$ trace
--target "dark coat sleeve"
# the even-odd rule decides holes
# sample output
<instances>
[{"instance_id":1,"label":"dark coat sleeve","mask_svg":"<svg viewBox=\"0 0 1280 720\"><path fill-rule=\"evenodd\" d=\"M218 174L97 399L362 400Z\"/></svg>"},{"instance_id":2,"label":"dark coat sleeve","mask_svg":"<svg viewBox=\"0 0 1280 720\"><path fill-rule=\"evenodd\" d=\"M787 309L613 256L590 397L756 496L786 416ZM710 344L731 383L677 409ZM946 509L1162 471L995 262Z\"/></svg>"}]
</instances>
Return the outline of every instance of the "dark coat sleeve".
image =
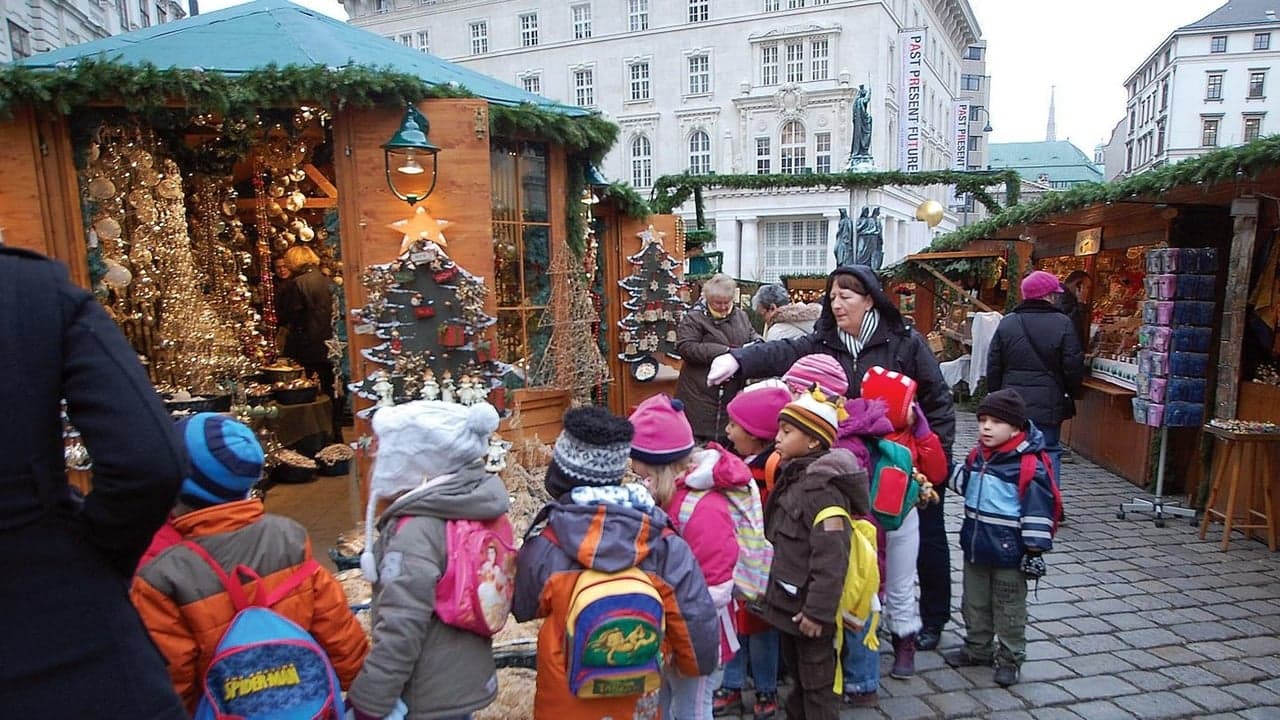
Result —
<instances>
[{"instance_id":1,"label":"dark coat sleeve","mask_svg":"<svg viewBox=\"0 0 1280 720\"><path fill-rule=\"evenodd\" d=\"M93 459L93 489L85 499L81 515L91 540L123 577L131 575L147 545L170 511L180 483L187 472L186 457L172 422L123 334L89 294L64 281L61 298L64 321L63 388L71 421L78 428Z\"/></svg>"},{"instance_id":2,"label":"dark coat sleeve","mask_svg":"<svg viewBox=\"0 0 1280 720\"><path fill-rule=\"evenodd\" d=\"M1061 360L1066 392L1073 397L1079 396L1085 374L1084 355L1079 338L1073 325L1068 325L1063 334Z\"/></svg>"},{"instance_id":3,"label":"dark coat sleeve","mask_svg":"<svg viewBox=\"0 0 1280 720\"><path fill-rule=\"evenodd\" d=\"M1002 331L1006 323L1002 320L992 338L988 354L986 382L987 380L987 392L993 392L1001 389L1005 370L1004 334Z\"/></svg>"},{"instance_id":4,"label":"dark coat sleeve","mask_svg":"<svg viewBox=\"0 0 1280 720\"><path fill-rule=\"evenodd\" d=\"M817 351L820 346L814 335L810 334L806 336L758 343L731 351L731 355L740 363L739 375L744 379L752 379L782 376L799 358Z\"/></svg>"},{"instance_id":5,"label":"dark coat sleeve","mask_svg":"<svg viewBox=\"0 0 1280 720\"><path fill-rule=\"evenodd\" d=\"M907 339L909 350L906 354L910 359L914 371L909 373L918 383L917 399L924 411L931 429L937 436L948 458L951 458L955 435L955 414L952 393L942 374L938 361L921 335L913 329Z\"/></svg>"}]
</instances>

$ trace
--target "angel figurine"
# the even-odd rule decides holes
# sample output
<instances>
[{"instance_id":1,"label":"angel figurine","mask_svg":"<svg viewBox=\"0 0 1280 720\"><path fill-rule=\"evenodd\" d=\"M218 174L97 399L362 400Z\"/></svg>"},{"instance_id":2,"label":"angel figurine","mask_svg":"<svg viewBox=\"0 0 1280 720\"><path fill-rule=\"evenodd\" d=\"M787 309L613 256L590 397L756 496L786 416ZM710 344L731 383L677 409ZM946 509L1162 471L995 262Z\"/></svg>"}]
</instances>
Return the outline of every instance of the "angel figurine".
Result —
<instances>
[{"instance_id":1,"label":"angel figurine","mask_svg":"<svg viewBox=\"0 0 1280 720\"><path fill-rule=\"evenodd\" d=\"M441 387L441 400L445 402L456 402L455 392L456 388L451 371L446 369L442 374Z\"/></svg>"},{"instance_id":2,"label":"angel figurine","mask_svg":"<svg viewBox=\"0 0 1280 720\"><path fill-rule=\"evenodd\" d=\"M458 402L466 406L474 405L475 399L475 394L472 379L468 374L463 374L460 380L457 394Z\"/></svg>"},{"instance_id":3,"label":"angel figurine","mask_svg":"<svg viewBox=\"0 0 1280 720\"><path fill-rule=\"evenodd\" d=\"M422 387L420 391L420 395L421 399L431 401L440 398L440 388L435 378L434 373L429 367L424 373Z\"/></svg>"},{"instance_id":4,"label":"angel figurine","mask_svg":"<svg viewBox=\"0 0 1280 720\"><path fill-rule=\"evenodd\" d=\"M390 407L394 405L394 386L385 375L374 384L373 389L378 396L376 407Z\"/></svg>"}]
</instances>

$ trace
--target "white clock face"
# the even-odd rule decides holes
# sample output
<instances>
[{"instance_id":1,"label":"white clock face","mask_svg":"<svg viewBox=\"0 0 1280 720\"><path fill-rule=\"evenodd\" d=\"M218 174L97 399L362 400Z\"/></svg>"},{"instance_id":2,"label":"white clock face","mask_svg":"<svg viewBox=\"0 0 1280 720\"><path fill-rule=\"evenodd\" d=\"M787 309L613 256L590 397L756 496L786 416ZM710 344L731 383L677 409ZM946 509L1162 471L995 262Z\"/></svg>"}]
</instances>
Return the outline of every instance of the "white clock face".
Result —
<instances>
[{"instance_id":1,"label":"white clock face","mask_svg":"<svg viewBox=\"0 0 1280 720\"><path fill-rule=\"evenodd\" d=\"M644 382L650 381L656 376L658 369L655 362L646 361L640 363L635 367L634 376L637 381Z\"/></svg>"}]
</instances>

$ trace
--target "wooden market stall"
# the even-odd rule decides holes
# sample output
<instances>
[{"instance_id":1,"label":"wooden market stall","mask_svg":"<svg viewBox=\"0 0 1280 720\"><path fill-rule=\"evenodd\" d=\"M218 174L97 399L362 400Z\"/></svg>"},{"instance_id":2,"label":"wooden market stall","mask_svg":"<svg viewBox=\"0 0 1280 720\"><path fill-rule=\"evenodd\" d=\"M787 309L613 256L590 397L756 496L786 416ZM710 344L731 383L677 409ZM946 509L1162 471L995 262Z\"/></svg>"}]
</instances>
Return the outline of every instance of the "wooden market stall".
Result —
<instances>
[{"instance_id":1,"label":"wooden market stall","mask_svg":"<svg viewBox=\"0 0 1280 720\"><path fill-rule=\"evenodd\" d=\"M1143 403L1141 382L1149 373L1139 371L1140 328L1145 328L1143 312L1153 286L1149 283L1166 272L1149 267L1150 250L1196 248L1216 249L1217 267L1198 270L1211 286L1203 289L1203 300L1217 308L1204 331L1208 335L1203 422L1215 417L1280 421L1280 406L1259 397L1276 389L1248 382L1258 361L1275 357L1270 343L1264 358L1245 350L1258 327L1252 300L1263 274L1273 279L1276 268L1273 252L1278 218L1275 197L1280 195L1280 135L1117 182L1049 195L1037 203L1012 208L984 222L940 238L925 252L947 252L997 240L1019 246L1036 267L1064 277L1076 269L1087 272L1092 283L1087 303L1092 324L1086 351L1090 374L1077 404L1077 418L1063 426L1063 442L1084 456L1143 487L1154 478L1157 428L1135 421L1135 407ZM1195 490L1205 476L1200 422L1169 428L1166 487ZM1273 316L1269 326L1273 336L1277 325Z\"/></svg>"},{"instance_id":2,"label":"wooden market stall","mask_svg":"<svg viewBox=\"0 0 1280 720\"><path fill-rule=\"evenodd\" d=\"M444 364L463 362L476 376L474 390L507 411L501 430L510 437L536 436L550 443L573 393L554 370L538 370L549 349L567 347L572 332L600 335L602 314L570 324L554 311L574 266L590 271L590 291L614 321L622 251L649 222L632 216L645 210L609 192L597 210L608 218L609 238L601 245L584 236L586 171L613 144L617 127L582 108L561 105L282 0L259 1L36 56L4 71L0 148L7 170L0 178L0 224L5 242L64 260L77 282L98 292L149 364L155 382L201 393L267 361L272 353L272 261L295 244L314 247L343 307L329 352L357 387L352 408L358 415L384 396L395 403L419 396L433 367L442 386ZM430 143L440 148L433 192L415 207L392 194L383 145L405 126L408 105L420 112ZM177 324L139 309L157 300L193 308L188 346ZM621 376L611 328L591 363ZM175 282L174 266L191 275L181 294L163 295ZM392 390L375 389L379 369L390 376ZM606 261L581 265L584 255L598 252ZM610 398L619 410L628 391Z\"/></svg>"}]
</instances>

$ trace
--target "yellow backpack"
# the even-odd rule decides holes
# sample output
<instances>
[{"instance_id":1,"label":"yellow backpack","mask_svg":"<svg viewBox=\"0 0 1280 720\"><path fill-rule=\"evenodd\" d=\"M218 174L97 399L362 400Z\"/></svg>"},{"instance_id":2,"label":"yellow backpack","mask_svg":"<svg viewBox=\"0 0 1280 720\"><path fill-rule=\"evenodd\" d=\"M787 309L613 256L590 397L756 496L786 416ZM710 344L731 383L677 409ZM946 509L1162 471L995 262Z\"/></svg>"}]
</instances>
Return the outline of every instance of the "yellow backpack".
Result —
<instances>
[{"instance_id":1,"label":"yellow backpack","mask_svg":"<svg viewBox=\"0 0 1280 720\"><path fill-rule=\"evenodd\" d=\"M879 643L876 633L879 617L877 600L880 583L875 526L867 520L853 519L843 507L829 505L818 513L814 521L815 526L827 519L835 517L843 517L851 526L849 554L846 573L835 620L837 625L836 640L837 665L835 674L834 693L843 694L843 674L840 660L844 644L844 628L858 630L868 627L863 643L868 649L877 650Z\"/></svg>"}]
</instances>

